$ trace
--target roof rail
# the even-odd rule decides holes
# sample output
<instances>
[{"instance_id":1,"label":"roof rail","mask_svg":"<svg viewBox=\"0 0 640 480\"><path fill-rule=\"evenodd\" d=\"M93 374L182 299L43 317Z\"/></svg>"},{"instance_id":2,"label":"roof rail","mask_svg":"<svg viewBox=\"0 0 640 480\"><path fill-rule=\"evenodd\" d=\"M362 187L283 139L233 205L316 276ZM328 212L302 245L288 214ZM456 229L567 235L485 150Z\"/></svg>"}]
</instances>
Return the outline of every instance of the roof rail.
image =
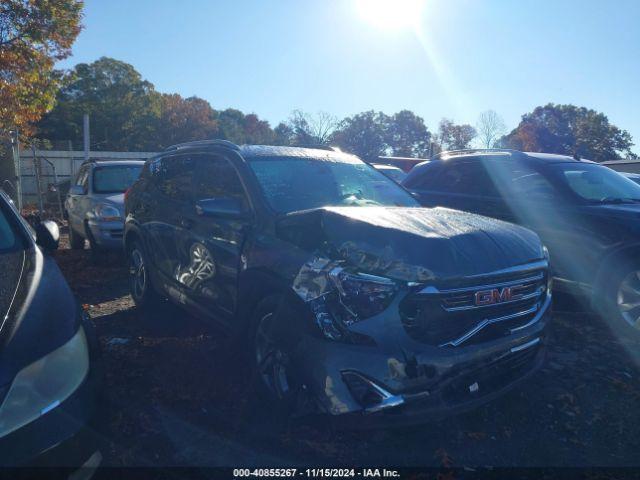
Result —
<instances>
[{"instance_id":1,"label":"roof rail","mask_svg":"<svg viewBox=\"0 0 640 480\"><path fill-rule=\"evenodd\" d=\"M219 146L228 148L236 151L240 150L240 147L232 142L226 140L218 139L213 139L209 140L205 140L186 142L170 146L163 150L164 152L186 148L202 146Z\"/></svg>"},{"instance_id":2,"label":"roof rail","mask_svg":"<svg viewBox=\"0 0 640 480\"><path fill-rule=\"evenodd\" d=\"M431 160L437 159L441 159L444 157L463 156L461 155L475 154L498 153L504 153L521 155L523 153L517 150L497 148L493 148L489 149L465 149L445 151L439 153L432 156Z\"/></svg>"},{"instance_id":3,"label":"roof rail","mask_svg":"<svg viewBox=\"0 0 640 480\"><path fill-rule=\"evenodd\" d=\"M339 147L334 147L329 145L321 144L300 144L296 145L292 145L292 147L297 148L304 148L315 149L331 151L340 151Z\"/></svg>"}]
</instances>

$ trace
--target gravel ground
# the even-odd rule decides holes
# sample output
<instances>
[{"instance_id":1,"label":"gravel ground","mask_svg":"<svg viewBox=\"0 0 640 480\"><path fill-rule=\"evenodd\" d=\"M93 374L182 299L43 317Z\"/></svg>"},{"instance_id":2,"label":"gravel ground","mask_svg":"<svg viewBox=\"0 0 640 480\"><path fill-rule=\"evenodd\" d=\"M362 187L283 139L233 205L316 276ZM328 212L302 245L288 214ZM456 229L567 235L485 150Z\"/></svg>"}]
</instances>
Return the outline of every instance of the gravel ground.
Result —
<instances>
[{"instance_id":1,"label":"gravel ground","mask_svg":"<svg viewBox=\"0 0 640 480\"><path fill-rule=\"evenodd\" d=\"M64 243L54 255L75 293L91 314L100 338L106 370L107 393L110 406L104 434L108 445L104 464L114 466L279 466L302 464L345 466L371 466L375 465L452 467L521 466L640 466L640 345L618 339L597 316L583 312L564 300L550 328L550 355L544 368L518 389L476 411L438 422L403 429L364 431L339 431L323 418L300 419L279 430L272 428L268 413L256 408L247 372L215 329L169 305L153 316L138 313L128 294L123 257L110 253L98 264L91 262L89 251L67 250Z\"/></svg>"}]
</instances>

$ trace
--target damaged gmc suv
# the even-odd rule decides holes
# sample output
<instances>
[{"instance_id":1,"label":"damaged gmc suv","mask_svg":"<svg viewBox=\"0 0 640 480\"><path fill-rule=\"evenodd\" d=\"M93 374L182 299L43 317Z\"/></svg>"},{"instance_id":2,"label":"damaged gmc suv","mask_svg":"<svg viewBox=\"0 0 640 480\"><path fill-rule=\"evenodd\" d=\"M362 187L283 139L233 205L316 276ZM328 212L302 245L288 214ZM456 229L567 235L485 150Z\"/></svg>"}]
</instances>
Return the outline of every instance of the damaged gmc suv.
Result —
<instances>
[{"instance_id":1,"label":"damaged gmc suv","mask_svg":"<svg viewBox=\"0 0 640 480\"><path fill-rule=\"evenodd\" d=\"M547 253L536 234L524 228L480 216L442 208L422 208L407 191L358 158L335 150L235 145L225 141L213 140L174 145L146 162L140 178L126 194L125 245L129 261L131 295L139 307L150 307L165 296L197 315L217 321L248 347L259 389L278 409L287 410L310 404L331 415L367 413L396 422L403 418L433 418L467 409L498 396L536 370L544 359L545 329L551 311Z\"/></svg>"}]
</instances>

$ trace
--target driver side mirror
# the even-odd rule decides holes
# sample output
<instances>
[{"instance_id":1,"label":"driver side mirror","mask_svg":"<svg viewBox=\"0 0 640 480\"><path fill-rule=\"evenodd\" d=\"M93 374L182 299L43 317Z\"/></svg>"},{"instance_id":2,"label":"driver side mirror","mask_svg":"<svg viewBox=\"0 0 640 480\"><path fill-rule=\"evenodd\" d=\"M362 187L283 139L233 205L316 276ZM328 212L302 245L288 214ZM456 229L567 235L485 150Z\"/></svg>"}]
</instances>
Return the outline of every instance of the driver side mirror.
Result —
<instances>
[{"instance_id":1,"label":"driver side mirror","mask_svg":"<svg viewBox=\"0 0 640 480\"><path fill-rule=\"evenodd\" d=\"M220 217L238 219L245 218L245 211L240 201L234 198L227 198L223 197L219 198L202 199L196 202L196 213L201 216Z\"/></svg>"},{"instance_id":2,"label":"driver side mirror","mask_svg":"<svg viewBox=\"0 0 640 480\"><path fill-rule=\"evenodd\" d=\"M59 245L60 234L58 225L54 222L49 220L45 220L36 225L35 229L36 237L36 243L44 250L48 252L56 250Z\"/></svg>"},{"instance_id":3,"label":"driver side mirror","mask_svg":"<svg viewBox=\"0 0 640 480\"><path fill-rule=\"evenodd\" d=\"M86 195L86 191L84 187L80 185L74 185L69 188L69 195Z\"/></svg>"}]
</instances>

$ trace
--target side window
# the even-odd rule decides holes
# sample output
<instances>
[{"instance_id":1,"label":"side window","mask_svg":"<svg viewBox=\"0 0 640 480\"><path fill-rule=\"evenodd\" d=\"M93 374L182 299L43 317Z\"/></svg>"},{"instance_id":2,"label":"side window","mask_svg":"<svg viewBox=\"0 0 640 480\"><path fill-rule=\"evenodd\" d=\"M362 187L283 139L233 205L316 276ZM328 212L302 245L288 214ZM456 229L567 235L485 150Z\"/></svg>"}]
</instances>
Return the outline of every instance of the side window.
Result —
<instances>
[{"instance_id":1,"label":"side window","mask_svg":"<svg viewBox=\"0 0 640 480\"><path fill-rule=\"evenodd\" d=\"M197 173L194 185L194 189L196 200L200 200L214 198L232 198L237 199L246 209L248 206L246 195L238 174L229 161L225 158L211 155L203 155L196 157Z\"/></svg>"},{"instance_id":2,"label":"side window","mask_svg":"<svg viewBox=\"0 0 640 480\"><path fill-rule=\"evenodd\" d=\"M437 190L437 181L442 169L438 166L430 166L421 170L419 174L405 182L406 187L411 189L430 190Z\"/></svg>"},{"instance_id":3,"label":"side window","mask_svg":"<svg viewBox=\"0 0 640 480\"><path fill-rule=\"evenodd\" d=\"M89 169L86 165L79 170L75 180L74 185L78 186L82 186L87 187L88 171Z\"/></svg>"},{"instance_id":4,"label":"side window","mask_svg":"<svg viewBox=\"0 0 640 480\"><path fill-rule=\"evenodd\" d=\"M494 181L495 185L504 197L519 198L529 201L555 201L558 197L556 189L545 176L540 173L529 166L519 161L498 161L486 160L486 170Z\"/></svg>"},{"instance_id":5,"label":"side window","mask_svg":"<svg viewBox=\"0 0 640 480\"><path fill-rule=\"evenodd\" d=\"M492 197L499 197L494 181L485 169L482 163L478 161L464 163L458 162L443 167L441 175L439 175L438 180L434 185L432 189L442 192Z\"/></svg>"},{"instance_id":6,"label":"side window","mask_svg":"<svg viewBox=\"0 0 640 480\"><path fill-rule=\"evenodd\" d=\"M160 192L172 199L182 202L192 201L193 180L195 164L193 157L186 155L181 155L162 158L156 165L157 167L154 172L157 180L157 185Z\"/></svg>"}]
</instances>

